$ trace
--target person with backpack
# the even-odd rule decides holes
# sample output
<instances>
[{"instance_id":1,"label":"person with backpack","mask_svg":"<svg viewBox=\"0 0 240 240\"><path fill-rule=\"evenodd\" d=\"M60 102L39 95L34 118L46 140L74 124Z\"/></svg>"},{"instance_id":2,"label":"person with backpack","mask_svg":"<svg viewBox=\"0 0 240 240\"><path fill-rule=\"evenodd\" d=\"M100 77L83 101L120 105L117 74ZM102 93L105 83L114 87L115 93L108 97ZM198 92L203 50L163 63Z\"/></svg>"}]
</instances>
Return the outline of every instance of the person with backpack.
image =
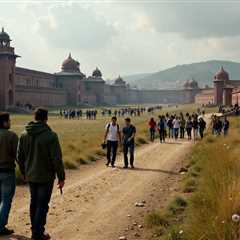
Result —
<instances>
[{"instance_id":1,"label":"person with backpack","mask_svg":"<svg viewBox=\"0 0 240 240\"><path fill-rule=\"evenodd\" d=\"M202 139L203 139L204 131L206 127L206 123L202 117L199 119L199 134L201 138Z\"/></svg>"},{"instance_id":2,"label":"person with backpack","mask_svg":"<svg viewBox=\"0 0 240 240\"><path fill-rule=\"evenodd\" d=\"M117 122L117 117L115 116L113 116L111 120L111 123L108 123L105 128L106 129L104 139L104 143L106 144L107 150L107 161L106 166L108 167L111 163L111 165L114 169L115 165L116 158L118 146L119 142L121 145L121 136L119 124Z\"/></svg>"},{"instance_id":3,"label":"person with backpack","mask_svg":"<svg viewBox=\"0 0 240 240\"><path fill-rule=\"evenodd\" d=\"M2 112L0 115L0 236L9 235L13 234L15 232L12 230L7 228L8 220L9 215L13 198L15 193L16 183L15 170L16 152L17 154L18 137L15 133L9 130L11 126L9 113Z\"/></svg>"},{"instance_id":4,"label":"person with backpack","mask_svg":"<svg viewBox=\"0 0 240 240\"><path fill-rule=\"evenodd\" d=\"M188 120L186 122L186 130L188 138L188 140L191 140L192 138L192 128L193 124L192 121L191 116L188 116Z\"/></svg>"},{"instance_id":5,"label":"person with backpack","mask_svg":"<svg viewBox=\"0 0 240 240\"><path fill-rule=\"evenodd\" d=\"M229 129L230 125L230 124L226 116L225 116L223 124L223 128L224 136L227 136L228 134Z\"/></svg>"},{"instance_id":6,"label":"person with backpack","mask_svg":"<svg viewBox=\"0 0 240 240\"><path fill-rule=\"evenodd\" d=\"M151 118L149 122L149 126L150 136L150 141L154 142L155 138L156 125L157 125L154 119L155 118Z\"/></svg>"},{"instance_id":7,"label":"person with backpack","mask_svg":"<svg viewBox=\"0 0 240 240\"><path fill-rule=\"evenodd\" d=\"M159 116L158 128L160 140L160 144L161 143L165 142L165 128L166 124L165 121L165 117L163 116Z\"/></svg>"},{"instance_id":8,"label":"person with backpack","mask_svg":"<svg viewBox=\"0 0 240 240\"><path fill-rule=\"evenodd\" d=\"M48 117L48 111L43 108L37 108L34 113L35 120L27 124L25 131L21 134L18 146L17 156L17 160L19 164L20 170L25 180L29 183L30 193L30 213L32 236L32 240L46 240L50 239L50 235L45 232L45 227L49 205L53 189L55 179L56 175L58 179L58 187L61 193L64 186L65 178L64 164L62 158L62 153L57 134L51 130L51 128L47 125Z\"/></svg>"},{"instance_id":9,"label":"person with backpack","mask_svg":"<svg viewBox=\"0 0 240 240\"><path fill-rule=\"evenodd\" d=\"M135 126L131 124L131 120L130 118L126 118L125 121L125 128L124 126L122 130L123 136L123 145L124 163L124 168L127 169L129 164L128 158L128 154L130 151L130 164L131 168L134 168L134 156L135 140L136 130Z\"/></svg>"}]
</instances>

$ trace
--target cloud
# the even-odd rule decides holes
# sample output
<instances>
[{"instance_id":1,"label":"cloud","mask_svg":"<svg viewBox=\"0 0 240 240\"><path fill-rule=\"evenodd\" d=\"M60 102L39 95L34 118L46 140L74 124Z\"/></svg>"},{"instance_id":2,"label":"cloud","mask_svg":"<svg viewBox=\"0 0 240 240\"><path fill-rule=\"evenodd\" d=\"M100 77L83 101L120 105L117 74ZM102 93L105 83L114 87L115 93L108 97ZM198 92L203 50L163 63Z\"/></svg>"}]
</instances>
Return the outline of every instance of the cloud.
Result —
<instances>
[{"instance_id":1,"label":"cloud","mask_svg":"<svg viewBox=\"0 0 240 240\"><path fill-rule=\"evenodd\" d=\"M115 29L113 25L107 22L103 17L99 16L89 7L83 7L77 3L59 4L51 6L48 10L48 14L39 18L38 23L38 31L41 36L50 44L55 47L67 49L84 49L93 50L107 46L115 33Z\"/></svg>"}]
</instances>

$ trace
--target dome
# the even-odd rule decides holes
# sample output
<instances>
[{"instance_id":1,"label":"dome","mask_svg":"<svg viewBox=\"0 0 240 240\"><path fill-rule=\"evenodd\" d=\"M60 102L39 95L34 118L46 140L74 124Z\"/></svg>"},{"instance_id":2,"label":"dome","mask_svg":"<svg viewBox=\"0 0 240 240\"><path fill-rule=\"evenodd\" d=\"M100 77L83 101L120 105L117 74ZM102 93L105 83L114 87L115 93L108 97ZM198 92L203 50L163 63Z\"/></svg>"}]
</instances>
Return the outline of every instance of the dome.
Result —
<instances>
[{"instance_id":1,"label":"dome","mask_svg":"<svg viewBox=\"0 0 240 240\"><path fill-rule=\"evenodd\" d=\"M225 71L223 67L222 66L220 70L219 71L219 73L218 71L214 77L215 80L226 80L224 81L228 80L227 81L229 80L229 76L228 72Z\"/></svg>"},{"instance_id":2,"label":"dome","mask_svg":"<svg viewBox=\"0 0 240 240\"><path fill-rule=\"evenodd\" d=\"M183 87L186 89L195 89L199 88L198 83L198 82L193 79L189 80L188 80L184 82Z\"/></svg>"},{"instance_id":3,"label":"dome","mask_svg":"<svg viewBox=\"0 0 240 240\"><path fill-rule=\"evenodd\" d=\"M80 66L79 62L75 60L71 57L71 54L69 54L68 58L64 60L64 62L62 64L62 71L65 72L80 72L79 66Z\"/></svg>"},{"instance_id":4,"label":"dome","mask_svg":"<svg viewBox=\"0 0 240 240\"><path fill-rule=\"evenodd\" d=\"M100 78L102 77L102 75L101 71L97 68L93 71L92 75L93 77Z\"/></svg>"},{"instance_id":5,"label":"dome","mask_svg":"<svg viewBox=\"0 0 240 240\"><path fill-rule=\"evenodd\" d=\"M115 84L118 85L125 85L126 83L121 77L120 75L115 81Z\"/></svg>"},{"instance_id":6,"label":"dome","mask_svg":"<svg viewBox=\"0 0 240 240\"><path fill-rule=\"evenodd\" d=\"M4 28L2 28L2 30L0 34L0 41L9 42L11 41L9 36L4 30Z\"/></svg>"}]
</instances>

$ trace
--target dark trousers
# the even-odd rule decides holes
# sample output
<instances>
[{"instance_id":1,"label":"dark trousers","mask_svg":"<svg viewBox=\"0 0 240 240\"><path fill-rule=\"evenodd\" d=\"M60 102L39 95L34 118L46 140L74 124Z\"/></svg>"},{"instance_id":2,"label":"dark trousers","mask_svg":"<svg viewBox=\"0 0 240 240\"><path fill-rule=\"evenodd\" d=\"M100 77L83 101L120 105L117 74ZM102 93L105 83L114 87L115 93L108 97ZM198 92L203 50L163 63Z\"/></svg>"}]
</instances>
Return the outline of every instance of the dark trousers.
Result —
<instances>
[{"instance_id":1,"label":"dark trousers","mask_svg":"<svg viewBox=\"0 0 240 240\"><path fill-rule=\"evenodd\" d=\"M30 214L32 229L32 237L35 239L41 239L42 235L44 234L47 215L49 208L48 204L49 204L51 198L54 182L55 181L50 181L52 182L44 183L29 183L30 189L31 200L30 207Z\"/></svg>"},{"instance_id":2,"label":"dark trousers","mask_svg":"<svg viewBox=\"0 0 240 240\"><path fill-rule=\"evenodd\" d=\"M150 129L150 140L153 141L154 141L155 137L155 129L151 128Z\"/></svg>"},{"instance_id":3,"label":"dark trousers","mask_svg":"<svg viewBox=\"0 0 240 240\"><path fill-rule=\"evenodd\" d=\"M107 141L107 163L109 166L110 162L112 166L114 166L116 159L117 152L118 146L118 141Z\"/></svg>"},{"instance_id":4,"label":"dark trousers","mask_svg":"<svg viewBox=\"0 0 240 240\"><path fill-rule=\"evenodd\" d=\"M179 132L179 128L174 128L174 134L176 141L178 138Z\"/></svg>"},{"instance_id":5,"label":"dark trousers","mask_svg":"<svg viewBox=\"0 0 240 240\"><path fill-rule=\"evenodd\" d=\"M165 142L165 130L164 129L160 129L159 132L160 142L162 142L160 143Z\"/></svg>"},{"instance_id":6,"label":"dark trousers","mask_svg":"<svg viewBox=\"0 0 240 240\"><path fill-rule=\"evenodd\" d=\"M130 153L130 165L133 166L134 164L134 143L123 143L123 147L124 159L124 163L125 167L128 167L129 163L128 158L128 153Z\"/></svg>"},{"instance_id":7,"label":"dark trousers","mask_svg":"<svg viewBox=\"0 0 240 240\"><path fill-rule=\"evenodd\" d=\"M188 137L188 140L191 140L192 138L192 129L190 128L186 128L187 133Z\"/></svg>"},{"instance_id":8,"label":"dark trousers","mask_svg":"<svg viewBox=\"0 0 240 240\"><path fill-rule=\"evenodd\" d=\"M199 128L199 134L201 138L202 139L204 135L204 129L203 128Z\"/></svg>"},{"instance_id":9,"label":"dark trousers","mask_svg":"<svg viewBox=\"0 0 240 240\"><path fill-rule=\"evenodd\" d=\"M0 175L0 231L2 231L4 229L8 222L8 219L11 207L13 197L14 197L16 185L15 174L14 169L13 172L5 172L7 173L1 172Z\"/></svg>"},{"instance_id":10,"label":"dark trousers","mask_svg":"<svg viewBox=\"0 0 240 240\"><path fill-rule=\"evenodd\" d=\"M184 127L180 127L180 138L182 138L183 140L185 133L185 128Z\"/></svg>"}]
</instances>

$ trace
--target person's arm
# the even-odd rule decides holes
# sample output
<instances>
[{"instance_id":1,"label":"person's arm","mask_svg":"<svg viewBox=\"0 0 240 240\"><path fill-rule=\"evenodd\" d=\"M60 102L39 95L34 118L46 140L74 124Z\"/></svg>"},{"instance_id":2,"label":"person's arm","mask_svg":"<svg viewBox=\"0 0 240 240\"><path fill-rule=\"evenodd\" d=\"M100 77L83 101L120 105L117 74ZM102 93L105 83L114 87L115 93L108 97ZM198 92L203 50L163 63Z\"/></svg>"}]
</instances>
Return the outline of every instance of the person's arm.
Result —
<instances>
[{"instance_id":1,"label":"person's arm","mask_svg":"<svg viewBox=\"0 0 240 240\"><path fill-rule=\"evenodd\" d=\"M50 151L50 157L52 161L54 169L57 175L59 188L63 188L65 179L65 173L64 166L62 158L62 152L61 148L57 134L54 133L49 147Z\"/></svg>"},{"instance_id":2,"label":"person's arm","mask_svg":"<svg viewBox=\"0 0 240 240\"><path fill-rule=\"evenodd\" d=\"M104 137L104 141L105 143L109 132L109 128L108 127L105 131Z\"/></svg>"},{"instance_id":3,"label":"person's arm","mask_svg":"<svg viewBox=\"0 0 240 240\"><path fill-rule=\"evenodd\" d=\"M133 139L135 138L136 133L136 129L137 128L133 127L133 132L131 136L128 140L129 142Z\"/></svg>"},{"instance_id":4,"label":"person's arm","mask_svg":"<svg viewBox=\"0 0 240 240\"><path fill-rule=\"evenodd\" d=\"M17 152L17 158L16 160L19 166L20 171L24 178L25 180L25 158L24 149L23 140L23 136L21 136L18 143Z\"/></svg>"},{"instance_id":5,"label":"person's arm","mask_svg":"<svg viewBox=\"0 0 240 240\"><path fill-rule=\"evenodd\" d=\"M16 159L17 155L18 139L18 136L15 134L13 134L11 141L11 152L12 156Z\"/></svg>"},{"instance_id":6,"label":"person's arm","mask_svg":"<svg viewBox=\"0 0 240 240\"><path fill-rule=\"evenodd\" d=\"M122 141L121 132L118 126L118 133L119 143L121 144Z\"/></svg>"}]
</instances>

